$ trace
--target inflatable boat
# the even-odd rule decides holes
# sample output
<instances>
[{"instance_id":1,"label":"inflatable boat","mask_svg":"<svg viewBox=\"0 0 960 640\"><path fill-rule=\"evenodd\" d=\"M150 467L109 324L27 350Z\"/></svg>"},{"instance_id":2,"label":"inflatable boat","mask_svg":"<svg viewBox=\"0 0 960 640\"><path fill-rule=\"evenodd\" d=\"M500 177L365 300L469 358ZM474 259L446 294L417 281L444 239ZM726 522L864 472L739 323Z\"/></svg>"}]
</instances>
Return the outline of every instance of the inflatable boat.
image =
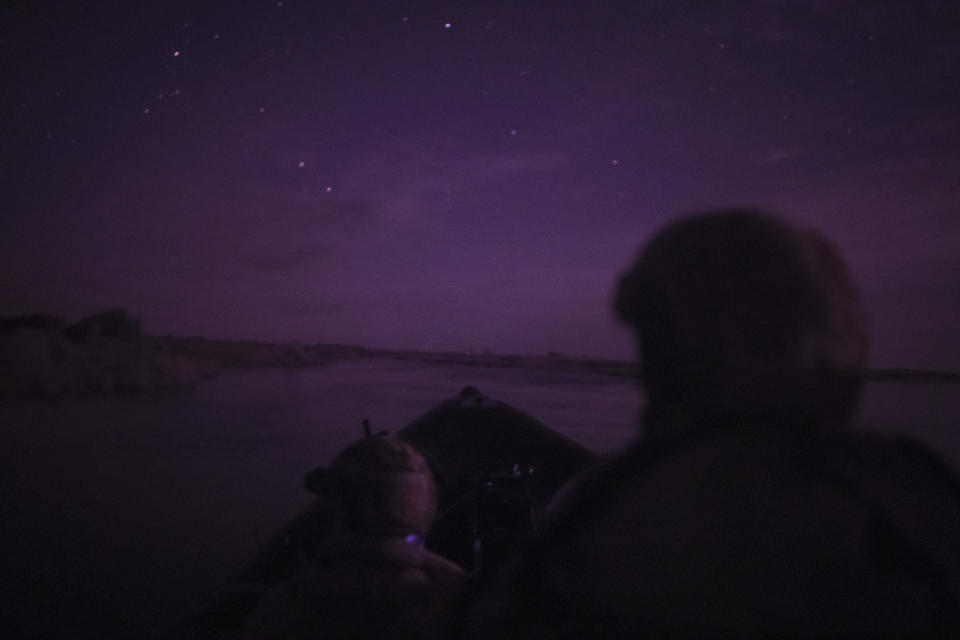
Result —
<instances>
[{"instance_id":1,"label":"inflatable boat","mask_svg":"<svg viewBox=\"0 0 960 640\"><path fill-rule=\"evenodd\" d=\"M427 459L436 477L439 490L439 509L436 523L424 541L427 548L460 564L471 575L488 574L521 545L535 528L552 499L571 478L595 460L596 454L518 409L482 394L476 387L468 386L456 396L445 400L393 435L416 447ZM333 518L328 504L318 496L306 509L280 529L237 576L207 597L197 613L179 625L177 638L234 637L266 589L289 578L303 553L329 533ZM313 491L323 468L308 471L304 478L305 489Z\"/></svg>"}]
</instances>

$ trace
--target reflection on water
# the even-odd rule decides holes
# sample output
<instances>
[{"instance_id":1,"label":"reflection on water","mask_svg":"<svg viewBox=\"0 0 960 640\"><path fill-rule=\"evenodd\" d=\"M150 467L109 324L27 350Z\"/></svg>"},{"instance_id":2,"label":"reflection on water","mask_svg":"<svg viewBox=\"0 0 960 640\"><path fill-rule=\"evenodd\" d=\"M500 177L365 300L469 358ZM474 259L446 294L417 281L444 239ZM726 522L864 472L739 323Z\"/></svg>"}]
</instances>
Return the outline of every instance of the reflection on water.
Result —
<instances>
[{"instance_id":1,"label":"reflection on water","mask_svg":"<svg viewBox=\"0 0 960 640\"><path fill-rule=\"evenodd\" d=\"M63 631L158 638L201 594L234 571L279 524L305 504L309 496L299 487L303 474L361 435L361 420L368 417L375 428L395 431L469 384L532 415L561 432L596 450L613 451L632 438L641 400L631 381L583 374L470 367L425 367L395 362L359 362L303 371L259 370L227 373L186 394L127 398L82 398L55 404L0 408L6 443L0 454L0 479L7 495L0 503L5 574L19 577L23 585L14 606L13 628L33 629L23 637L54 636ZM932 443L960 467L960 441L953 430L960 415L960 388L944 384L876 383L869 387L864 404L864 420L883 430L901 430Z\"/></svg>"}]
</instances>

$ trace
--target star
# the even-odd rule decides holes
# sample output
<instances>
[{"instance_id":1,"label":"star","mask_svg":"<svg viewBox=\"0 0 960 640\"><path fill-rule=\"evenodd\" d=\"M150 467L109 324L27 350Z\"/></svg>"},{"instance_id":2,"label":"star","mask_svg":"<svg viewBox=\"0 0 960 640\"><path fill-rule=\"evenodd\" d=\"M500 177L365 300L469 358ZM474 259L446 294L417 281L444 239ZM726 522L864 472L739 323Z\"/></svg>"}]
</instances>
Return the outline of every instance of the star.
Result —
<instances>
[{"instance_id":1,"label":"star","mask_svg":"<svg viewBox=\"0 0 960 640\"><path fill-rule=\"evenodd\" d=\"M450 29L452 26L452 24L448 22L444 24L444 28L446 29Z\"/></svg>"},{"instance_id":2,"label":"star","mask_svg":"<svg viewBox=\"0 0 960 640\"><path fill-rule=\"evenodd\" d=\"M300 168L303 168L305 166L305 162L304 161L300 161L298 164L299 169Z\"/></svg>"}]
</instances>

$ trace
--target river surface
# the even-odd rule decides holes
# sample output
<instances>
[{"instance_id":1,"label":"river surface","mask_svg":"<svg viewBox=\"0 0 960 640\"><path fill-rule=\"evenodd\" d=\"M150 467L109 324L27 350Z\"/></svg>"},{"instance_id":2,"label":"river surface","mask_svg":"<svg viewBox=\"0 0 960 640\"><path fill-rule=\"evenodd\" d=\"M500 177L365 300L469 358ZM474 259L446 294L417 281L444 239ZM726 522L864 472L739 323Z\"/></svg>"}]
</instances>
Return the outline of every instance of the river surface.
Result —
<instances>
[{"instance_id":1,"label":"river surface","mask_svg":"<svg viewBox=\"0 0 960 640\"><path fill-rule=\"evenodd\" d=\"M361 361L304 370L251 370L226 372L188 392L134 397L91 397L0 408L0 427L6 442L0 453L0 538L3 575L17 594L3 605L4 626L18 637L160 637L195 605L202 594L239 569L276 528L310 501L301 484L303 472L327 462L340 448L361 436L361 419L370 419L375 429L397 430L470 383L597 451L614 451L632 439L642 400L631 381L598 375L466 366L421 365L392 361ZM960 385L919 383L873 383L868 387L862 413L870 428L909 434L931 444L960 469Z\"/></svg>"}]
</instances>

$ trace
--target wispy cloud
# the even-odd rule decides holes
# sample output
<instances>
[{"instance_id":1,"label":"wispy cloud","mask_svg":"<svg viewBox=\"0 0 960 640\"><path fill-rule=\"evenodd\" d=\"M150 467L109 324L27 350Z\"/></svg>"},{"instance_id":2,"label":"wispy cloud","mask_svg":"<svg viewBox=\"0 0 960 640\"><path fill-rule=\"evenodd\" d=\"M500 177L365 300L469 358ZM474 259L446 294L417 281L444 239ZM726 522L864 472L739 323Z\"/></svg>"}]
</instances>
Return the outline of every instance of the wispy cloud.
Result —
<instances>
[{"instance_id":1,"label":"wispy cloud","mask_svg":"<svg viewBox=\"0 0 960 640\"><path fill-rule=\"evenodd\" d=\"M784 148L771 150L761 154L756 158L755 163L761 166L766 166L779 164L793 159L801 155L801 150L797 148Z\"/></svg>"}]
</instances>

